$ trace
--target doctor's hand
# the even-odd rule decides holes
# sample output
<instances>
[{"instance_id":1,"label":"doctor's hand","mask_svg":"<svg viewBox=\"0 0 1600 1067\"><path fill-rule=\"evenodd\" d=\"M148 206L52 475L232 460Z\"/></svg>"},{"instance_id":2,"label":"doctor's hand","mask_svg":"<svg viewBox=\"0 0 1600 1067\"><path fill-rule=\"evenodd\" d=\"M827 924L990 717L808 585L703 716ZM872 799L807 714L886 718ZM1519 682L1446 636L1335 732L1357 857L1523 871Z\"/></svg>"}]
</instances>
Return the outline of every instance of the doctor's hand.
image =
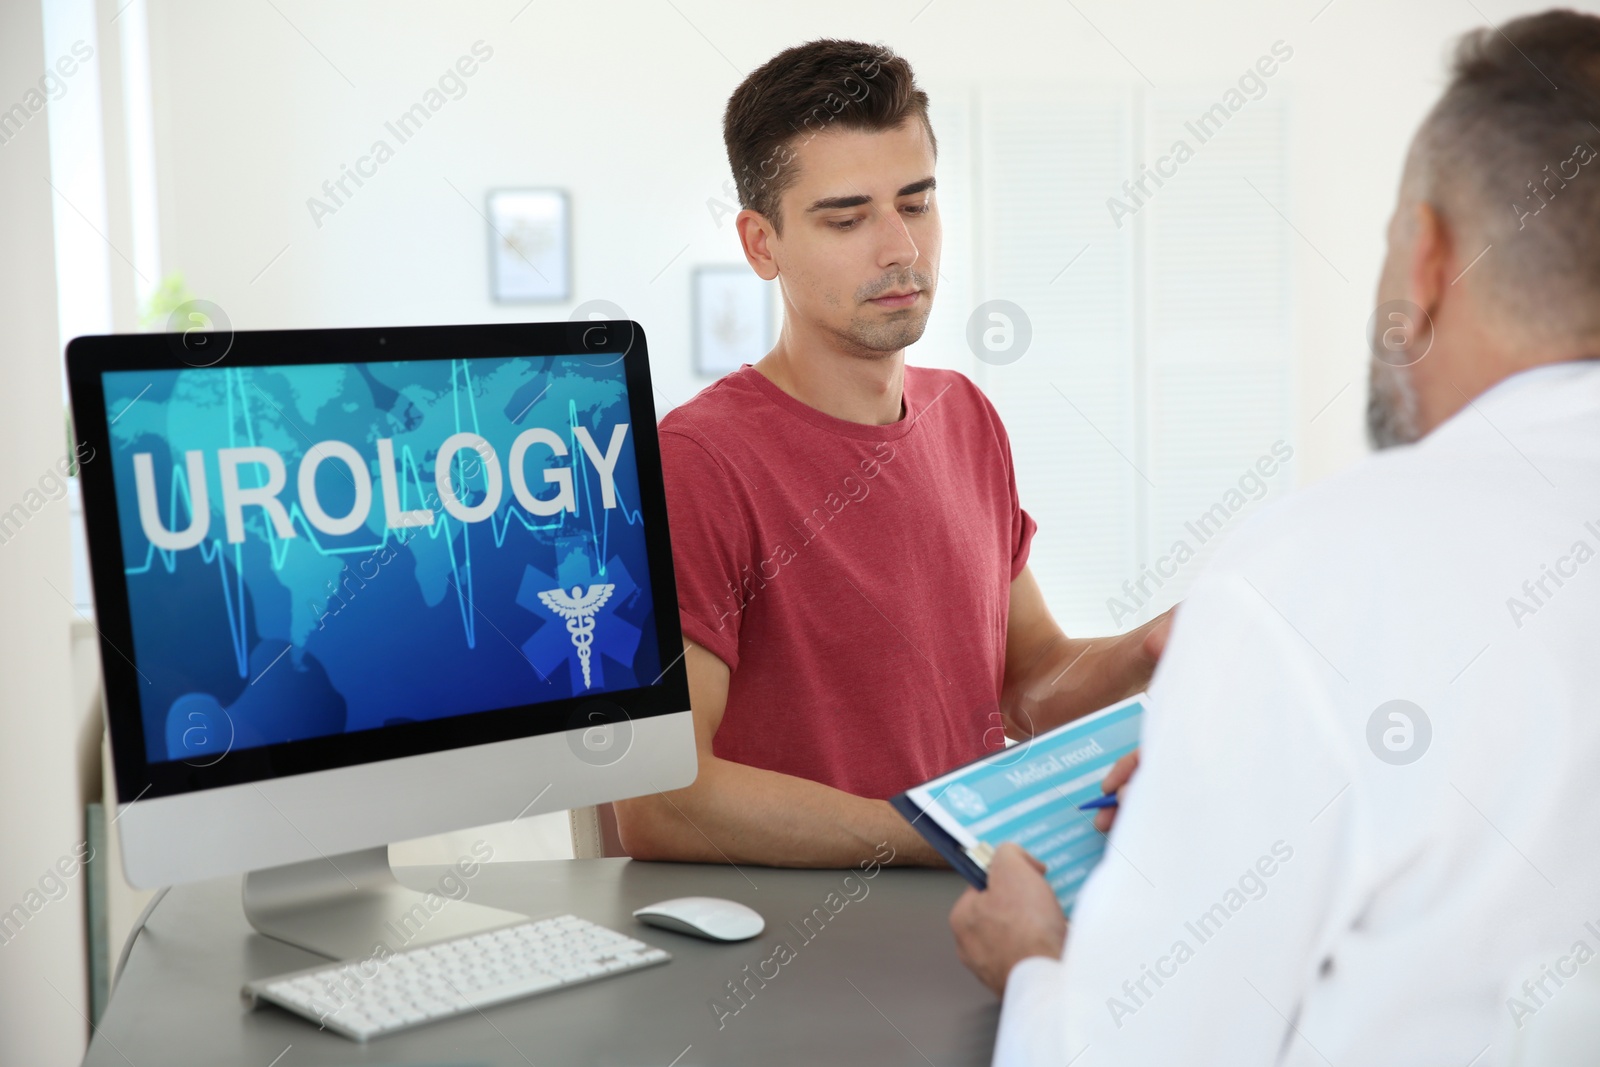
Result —
<instances>
[{"instance_id":1,"label":"doctor's hand","mask_svg":"<svg viewBox=\"0 0 1600 1067\"><path fill-rule=\"evenodd\" d=\"M1119 793L1132 777L1139 765L1140 750L1136 748L1115 762L1101 783L1103 794ZM1103 834L1109 831L1116 817L1119 807L1108 807L1094 812L1093 826Z\"/></svg>"},{"instance_id":2,"label":"doctor's hand","mask_svg":"<svg viewBox=\"0 0 1600 1067\"><path fill-rule=\"evenodd\" d=\"M982 892L969 887L951 911L950 919L960 961L997 995L1002 995L1014 964L1033 955L1060 959L1068 926L1056 896L1044 878L1044 866L1016 844L1008 842L999 846L988 869L988 888Z\"/></svg>"}]
</instances>

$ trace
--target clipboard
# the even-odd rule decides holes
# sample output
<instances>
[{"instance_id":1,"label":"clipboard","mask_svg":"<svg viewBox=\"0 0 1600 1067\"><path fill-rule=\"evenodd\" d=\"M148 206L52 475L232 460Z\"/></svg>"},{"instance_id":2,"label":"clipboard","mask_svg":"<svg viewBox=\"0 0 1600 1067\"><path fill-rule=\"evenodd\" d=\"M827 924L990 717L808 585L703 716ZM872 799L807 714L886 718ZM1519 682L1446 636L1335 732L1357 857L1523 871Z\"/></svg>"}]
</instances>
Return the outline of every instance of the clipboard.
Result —
<instances>
[{"instance_id":1,"label":"clipboard","mask_svg":"<svg viewBox=\"0 0 1600 1067\"><path fill-rule=\"evenodd\" d=\"M1081 811L1079 804L1102 795L1100 783L1117 759L1137 748L1148 697L1142 693L1042 733L1020 744L989 752L888 799L890 803L968 883L981 890L987 889L987 869L999 844L1010 841L1025 849L1046 867L1046 877L1067 915L1080 889L1105 852L1105 835L1093 826L1093 813Z\"/></svg>"},{"instance_id":2,"label":"clipboard","mask_svg":"<svg viewBox=\"0 0 1600 1067\"><path fill-rule=\"evenodd\" d=\"M906 792L890 798L889 802L965 880L979 890L987 889L987 867L993 850L980 841L978 848L969 850L932 819L923 820L924 810Z\"/></svg>"}]
</instances>

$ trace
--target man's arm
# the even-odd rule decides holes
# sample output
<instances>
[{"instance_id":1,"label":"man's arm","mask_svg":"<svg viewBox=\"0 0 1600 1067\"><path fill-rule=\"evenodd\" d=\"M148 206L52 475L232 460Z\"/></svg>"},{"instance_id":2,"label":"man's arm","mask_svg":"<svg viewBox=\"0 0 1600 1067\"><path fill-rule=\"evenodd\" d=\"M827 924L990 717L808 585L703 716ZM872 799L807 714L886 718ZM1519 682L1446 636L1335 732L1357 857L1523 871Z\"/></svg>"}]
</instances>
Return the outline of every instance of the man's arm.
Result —
<instances>
[{"instance_id":1,"label":"man's arm","mask_svg":"<svg viewBox=\"0 0 1600 1067\"><path fill-rule=\"evenodd\" d=\"M806 779L720 759L712 753L712 743L725 711L730 673L727 665L706 649L686 639L685 656L698 757L698 778L684 789L615 802L619 833L627 853L637 859L756 864L799 867L850 867L872 858L892 864L940 866L944 861L886 801L864 798ZM894 850L887 861L875 851L885 842Z\"/></svg>"},{"instance_id":2,"label":"man's arm","mask_svg":"<svg viewBox=\"0 0 1600 1067\"><path fill-rule=\"evenodd\" d=\"M1067 637L1049 613L1041 589L1026 566L1011 584L1004 679L1000 708L1007 736L1022 740L1135 694L1146 687L1164 646L1172 615L1170 610L1131 632L1111 637L1074 639Z\"/></svg>"}]
</instances>

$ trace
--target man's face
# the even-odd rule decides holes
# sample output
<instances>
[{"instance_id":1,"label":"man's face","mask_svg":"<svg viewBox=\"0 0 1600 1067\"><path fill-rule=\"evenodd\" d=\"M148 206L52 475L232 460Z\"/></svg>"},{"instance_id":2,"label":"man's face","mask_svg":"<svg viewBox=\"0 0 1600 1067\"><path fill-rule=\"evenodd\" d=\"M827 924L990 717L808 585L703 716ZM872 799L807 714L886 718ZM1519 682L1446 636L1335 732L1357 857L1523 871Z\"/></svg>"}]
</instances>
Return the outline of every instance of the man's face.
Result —
<instances>
[{"instance_id":1,"label":"man's face","mask_svg":"<svg viewBox=\"0 0 1600 1067\"><path fill-rule=\"evenodd\" d=\"M1373 354L1369 371L1369 388L1366 418L1369 443L1378 450L1415 442L1421 437L1412 365L1400 365L1412 357L1401 348L1424 353L1432 338L1427 335L1431 328L1425 313L1401 311L1374 318L1368 350ZM1416 208L1404 189L1387 229L1387 248L1378 286L1378 303L1381 308L1408 298L1406 272L1413 251L1410 213ZM1385 340L1386 331L1393 335L1393 344ZM1379 358L1378 353L1387 353L1389 358Z\"/></svg>"},{"instance_id":2,"label":"man's face","mask_svg":"<svg viewBox=\"0 0 1600 1067\"><path fill-rule=\"evenodd\" d=\"M806 326L835 337L845 350L866 359L885 358L921 338L930 312L938 274L942 232L934 194L934 153L922 121L913 119L889 131L829 130L792 147L797 179L780 199L782 233L770 242L788 312Z\"/></svg>"}]
</instances>

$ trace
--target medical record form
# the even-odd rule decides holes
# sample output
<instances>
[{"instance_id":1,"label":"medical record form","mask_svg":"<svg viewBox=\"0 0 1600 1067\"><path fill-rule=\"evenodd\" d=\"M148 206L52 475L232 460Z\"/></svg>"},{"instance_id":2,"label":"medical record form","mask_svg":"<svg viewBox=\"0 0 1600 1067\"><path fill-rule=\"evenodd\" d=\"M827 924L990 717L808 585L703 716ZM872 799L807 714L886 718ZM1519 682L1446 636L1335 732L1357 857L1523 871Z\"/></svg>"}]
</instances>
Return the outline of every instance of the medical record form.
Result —
<instances>
[{"instance_id":1,"label":"medical record form","mask_svg":"<svg viewBox=\"0 0 1600 1067\"><path fill-rule=\"evenodd\" d=\"M1094 811L1080 811L1078 805L1103 795L1100 784L1114 762L1137 747L1147 696L1140 694L1025 741L987 755L890 799L892 803L968 881L981 889L986 886L986 869L994 848L1006 840L1018 844L1046 866L1046 879L1068 915L1078 892L1104 853L1106 838L1093 826Z\"/></svg>"}]
</instances>

